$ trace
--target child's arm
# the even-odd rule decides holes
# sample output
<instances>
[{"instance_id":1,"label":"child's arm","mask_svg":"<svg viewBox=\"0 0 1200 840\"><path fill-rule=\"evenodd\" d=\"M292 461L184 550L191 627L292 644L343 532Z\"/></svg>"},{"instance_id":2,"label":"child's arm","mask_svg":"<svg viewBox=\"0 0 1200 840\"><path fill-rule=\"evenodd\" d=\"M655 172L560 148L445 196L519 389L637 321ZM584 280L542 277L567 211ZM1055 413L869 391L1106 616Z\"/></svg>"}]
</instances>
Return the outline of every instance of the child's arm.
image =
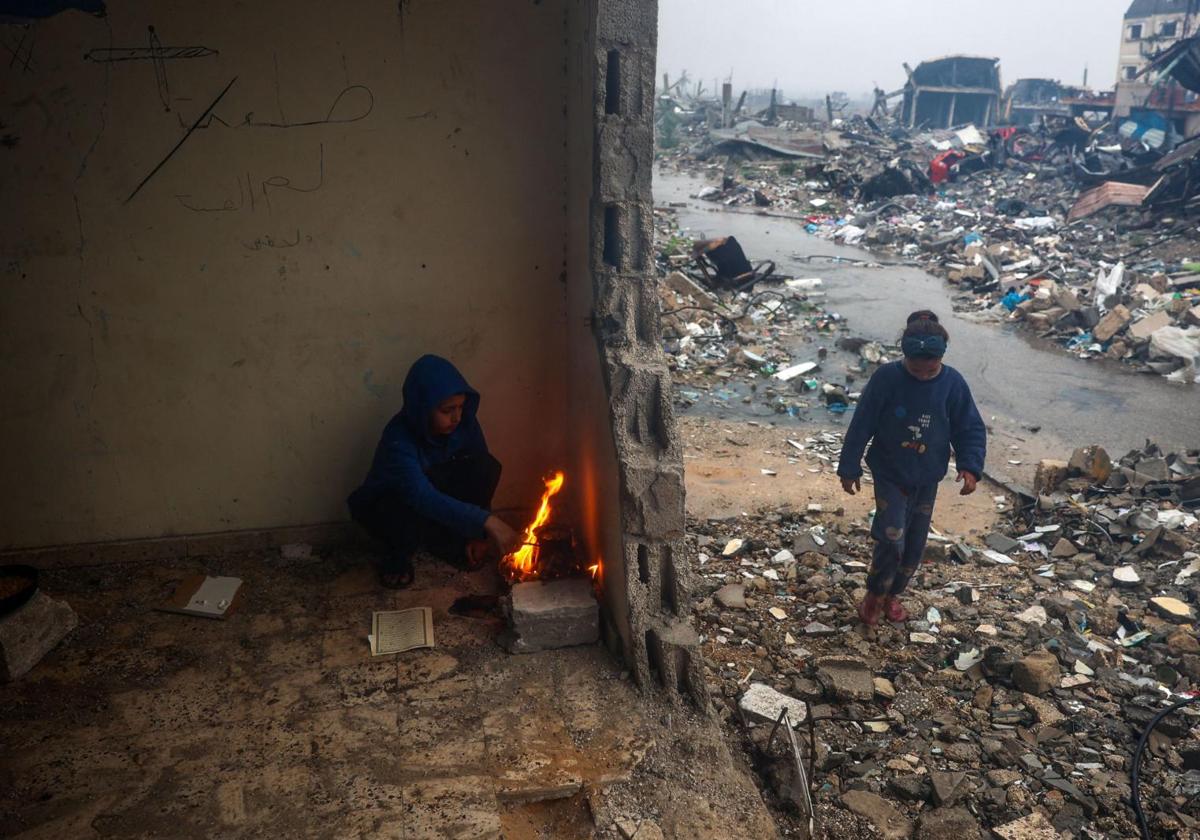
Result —
<instances>
[{"instance_id":1,"label":"child's arm","mask_svg":"<svg viewBox=\"0 0 1200 840\"><path fill-rule=\"evenodd\" d=\"M392 442L388 449L385 478L387 485L394 488L414 511L425 517L454 530L465 538L475 538L482 535L489 513L484 509L462 501L440 491L432 484L422 469L415 446L411 441L400 439Z\"/></svg>"},{"instance_id":2,"label":"child's arm","mask_svg":"<svg viewBox=\"0 0 1200 840\"><path fill-rule=\"evenodd\" d=\"M966 382L962 380L955 391L951 417L951 439L958 471L971 473L979 481L982 477L986 453L987 430Z\"/></svg>"},{"instance_id":3,"label":"child's arm","mask_svg":"<svg viewBox=\"0 0 1200 840\"><path fill-rule=\"evenodd\" d=\"M872 375L858 401L849 427L845 435L837 470L838 477L852 481L862 478L863 470L861 464L862 458L868 444L875 433L884 399L884 386L880 379L881 368Z\"/></svg>"}]
</instances>

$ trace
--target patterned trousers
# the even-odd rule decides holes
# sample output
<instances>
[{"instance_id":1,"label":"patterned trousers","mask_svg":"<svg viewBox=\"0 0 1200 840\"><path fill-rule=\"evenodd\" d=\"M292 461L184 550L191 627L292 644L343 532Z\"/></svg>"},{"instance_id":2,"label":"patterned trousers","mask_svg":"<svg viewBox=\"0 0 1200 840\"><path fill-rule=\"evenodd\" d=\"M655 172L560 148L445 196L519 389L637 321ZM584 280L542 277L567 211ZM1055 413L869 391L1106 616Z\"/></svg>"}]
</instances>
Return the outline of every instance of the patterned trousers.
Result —
<instances>
[{"instance_id":1,"label":"patterned trousers","mask_svg":"<svg viewBox=\"0 0 1200 840\"><path fill-rule=\"evenodd\" d=\"M899 596L906 589L911 578L921 564L931 523L931 518L938 487L936 483L906 489L875 475L874 486L876 510L871 532L875 545L871 567L867 582L868 591L877 595Z\"/></svg>"}]
</instances>

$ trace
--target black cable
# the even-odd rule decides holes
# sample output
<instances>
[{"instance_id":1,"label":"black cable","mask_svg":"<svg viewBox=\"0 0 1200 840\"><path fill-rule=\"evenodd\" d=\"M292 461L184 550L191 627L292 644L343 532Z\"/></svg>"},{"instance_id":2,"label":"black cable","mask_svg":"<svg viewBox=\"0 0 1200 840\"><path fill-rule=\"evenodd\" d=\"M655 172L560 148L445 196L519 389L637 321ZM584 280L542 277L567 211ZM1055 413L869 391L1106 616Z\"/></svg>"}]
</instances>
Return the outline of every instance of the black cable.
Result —
<instances>
[{"instance_id":1,"label":"black cable","mask_svg":"<svg viewBox=\"0 0 1200 840\"><path fill-rule=\"evenodd\" d=\"M1134 754L1130 773L1131 791L1131 805L1137 819L1142 840L1152 840L1141 805L1139 787L1139 782L1141 758L1151 733L1161 720L1171 713L1199 700L1199 695L1178 702L1156 714L1148 723L1139 740Z\"/></svg>"}]
</instances>

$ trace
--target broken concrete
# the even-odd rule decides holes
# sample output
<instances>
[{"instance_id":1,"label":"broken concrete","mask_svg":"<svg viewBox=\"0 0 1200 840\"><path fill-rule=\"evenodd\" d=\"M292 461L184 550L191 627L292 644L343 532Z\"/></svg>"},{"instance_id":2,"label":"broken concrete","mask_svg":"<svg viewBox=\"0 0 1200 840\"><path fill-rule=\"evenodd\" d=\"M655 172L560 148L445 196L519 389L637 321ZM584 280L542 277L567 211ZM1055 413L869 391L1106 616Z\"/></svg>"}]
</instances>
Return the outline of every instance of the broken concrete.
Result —
<instances>
[{"instance_id":1,"label":"broken concrete","mask_svg":"<svg viewBox=\"0 0 1200 840\"><path fill-rule=\"evenodd\" d=\"M762 683L752 683L739 700L739 708L751 719L761 723L775 723L783 709L787 708L789 720L794 727L808 718L805 703L781 693Z\"/></svg>"},{"instance_id":2,"label":"broken concrete","mask_svg":"<svg viewBox=\"0 0 1200 840\"><path fill-rule=\"evenodd\" d=\"M875 694L875 685L871 671L866 661L859 657L829 656L817 660L817 677L831 697L842 700L870 700Z\"/></svg>"},{"instance_id":3,"label":"broken concrete","mask_svg":"<svg viewBox=\"0 0 1200 840\"><path fill-rule=\"evenodd\" d=\"M65 638L79 623L76 614L66 602L52 599L39 589L29 601L13 613L0 619L0 682L6 682L20 678L27 673Z\"/></svg>"}]
</instances>

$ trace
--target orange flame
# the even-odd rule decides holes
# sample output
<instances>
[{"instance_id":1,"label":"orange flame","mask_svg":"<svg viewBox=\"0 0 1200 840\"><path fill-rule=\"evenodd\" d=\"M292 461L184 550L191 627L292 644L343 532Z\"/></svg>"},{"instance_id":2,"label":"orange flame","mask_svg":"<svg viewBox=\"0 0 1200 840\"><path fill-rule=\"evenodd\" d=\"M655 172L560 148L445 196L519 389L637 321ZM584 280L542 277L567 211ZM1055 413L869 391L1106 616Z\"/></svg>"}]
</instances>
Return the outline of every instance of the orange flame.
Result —
<instances>
[{"instance_id":1,"label":"orange flame","mask_svg":"<svg viewBox=\"0 0 1200 840\"><path fill-rule=\"evenodd\" d=\"M545 489L536 515L523 534L520 547L515 551L505 556L501 564L509 580L526 580L537 576L538 571L535 567L538 545L537 533L547 522L551 513L550 499L560 491L565 479L564 472L558 471L544 481Z\"/></svg>"}]
</instances>

